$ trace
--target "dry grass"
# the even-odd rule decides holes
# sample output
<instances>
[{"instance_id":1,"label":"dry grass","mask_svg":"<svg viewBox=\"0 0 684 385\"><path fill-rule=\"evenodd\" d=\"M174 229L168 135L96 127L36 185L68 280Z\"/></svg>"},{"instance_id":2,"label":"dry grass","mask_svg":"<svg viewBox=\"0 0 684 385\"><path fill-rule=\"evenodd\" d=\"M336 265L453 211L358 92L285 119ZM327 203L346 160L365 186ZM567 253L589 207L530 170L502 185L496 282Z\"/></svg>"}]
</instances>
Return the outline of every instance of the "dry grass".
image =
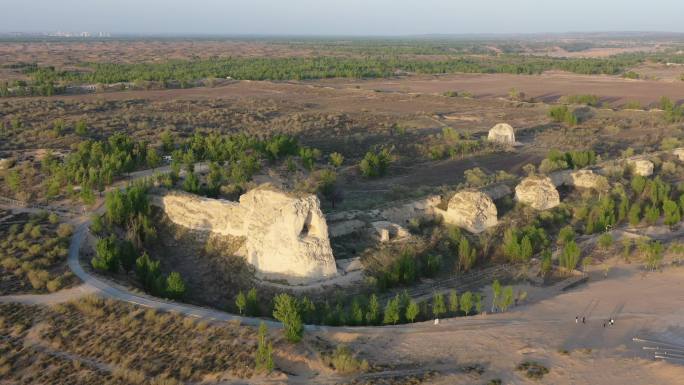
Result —
<instances>
[{"instance_id":1,"label":"dry grass","mask_svg":"<svg viewBox=\"0 0 684 385\"><path fill-rule=\"evenodd\" d=\"M236 378L252 377L256 339L254 329L227 324L215 325L188 322L180 315L143 310L134 306L95 297L88 297L81 300L49 308L11 304L0 305L1 322L0 334L8 337L2 342L0 369L0 379L17 379L27 375L31 380L27 383L65 383L56 376L45 379L48 374L34 369L45 364L45 360L58 363L60 356L68 355L80 363L78 368L60 362L61 370L73 376L77 374L93 377L93 381L87 383L174 384L189 381L199 381L206 376ZM20 349L21 345L30 342L36 347L31 350L45 353L36 354ZM107 366L93 369L92 362ZM39 323L41 327L32 328Z\"/></svg>"},{"instance_id":2,"label":"dry grass","mask_svg":"<svg viewBox=\"0 0 684 385\"><path fill-rule=\"evenodd\" d=\"M53 292L65 287L73 285L77 280L66 266L69 240L72 230L71 226L60 222L60 218L46 214L20 214L10 217L0 224L0 295L19 293L38 293Z\"/></svg>"}]
</instances>

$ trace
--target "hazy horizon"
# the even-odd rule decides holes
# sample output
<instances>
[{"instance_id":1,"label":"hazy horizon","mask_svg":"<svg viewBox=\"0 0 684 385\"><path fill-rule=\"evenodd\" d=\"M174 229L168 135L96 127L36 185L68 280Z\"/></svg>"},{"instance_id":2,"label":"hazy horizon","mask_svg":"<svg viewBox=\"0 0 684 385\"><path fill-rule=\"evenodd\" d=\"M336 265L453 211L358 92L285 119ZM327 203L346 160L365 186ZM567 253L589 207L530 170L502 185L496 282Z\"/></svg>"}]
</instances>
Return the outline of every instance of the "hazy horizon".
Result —
<instances>
[{"instance_id":1,"label":"hazy horizon","mask_svg":"<svg viewBox=\"0 0 684 385\"><path fill-rule=\"evenodd\" d=\"M102 0L96 4L82 0L4 0L0 6L0 13L6 16L0 32L32 32L69 31L108 32L117 34L164 35L303 36L372 36L389 37L438 35L508 35L593 33L612 32L638 32L683 33L684 27L680 16L684 14L684 3L671 0L654 0L646 7L634 1L608 0L604 1L576 0L570 6L539 0L523 0L513 3L503 0L463 4L447 0L374 0L320 1L304 0L281 1L275 0L254 0L247 4L243 2L212 0L198 0L191 2L179 0L150 0L143 2L131 0Z\"/></svg>"}]
</instances>

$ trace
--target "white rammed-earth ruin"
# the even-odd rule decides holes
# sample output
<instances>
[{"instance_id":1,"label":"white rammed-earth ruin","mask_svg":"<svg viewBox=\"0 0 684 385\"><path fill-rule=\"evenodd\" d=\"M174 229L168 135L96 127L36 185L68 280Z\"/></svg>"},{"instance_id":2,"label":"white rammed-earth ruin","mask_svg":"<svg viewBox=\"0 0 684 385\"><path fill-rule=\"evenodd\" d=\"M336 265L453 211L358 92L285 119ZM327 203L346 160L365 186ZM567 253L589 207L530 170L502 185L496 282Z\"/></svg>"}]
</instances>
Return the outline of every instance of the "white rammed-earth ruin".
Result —
<instances>
[{"instance_id":1,"label":"white rammed-earth ruin","mask_svg":"<svg viewBox=\"0 0 684 385\"><path fill-rule=\"evenodd\" d=\"M312 195L296 196L262 186L246 193L240 197L239 203L225 200L205 198L189 194L176 192L166 194L153 200L154 204L160 206L171 221L175 224L194 230L216 233L221 235L245 238L245 256L247 261L255 267L257 275L262 278L284 280L292 284L304 284L332 278L338 273L330 244L326 221L321 211L319 199Z\"/></svg>"},{"instance_id":2,"label":"white rammed-earth ruin","mask_svg":"<svg viewBox=\"0 0 684 385\"><path fill-rule=\"evenodd\" d=\"M465 190L457 192L449 201L446 211L440 210L445 222L465 229L472 233L480 233L491 227L496 226L498 222L497 215L497 209L491 198L486 194L480 191L474 190Z\"/></svg>"},{"instance_id":3,"label":"white rammed-earth ruin","mask_svg":"<svg viewBox=\"0 0 684 385\"><path fill-rule=\"evenodd\" d=\"M524 204L526 204L537 210L546 210L558 206L560 203L560 196L551 178L544 176L531 176L522 180L515 188L515 196L516 200Z\"/></svg>"},{"instance_id":4,"label":"white rammed-earth ruin","mask_svg":"<svg viewBox=\"0 0 684 385\"><path fill-rule=\"evenodd\" d=\"M513 128L511 125L504 123L499 123L489 130L488 136L488 140L494 142L509 145L515 144L515 133Z\"/></svg>"}]
</instances>

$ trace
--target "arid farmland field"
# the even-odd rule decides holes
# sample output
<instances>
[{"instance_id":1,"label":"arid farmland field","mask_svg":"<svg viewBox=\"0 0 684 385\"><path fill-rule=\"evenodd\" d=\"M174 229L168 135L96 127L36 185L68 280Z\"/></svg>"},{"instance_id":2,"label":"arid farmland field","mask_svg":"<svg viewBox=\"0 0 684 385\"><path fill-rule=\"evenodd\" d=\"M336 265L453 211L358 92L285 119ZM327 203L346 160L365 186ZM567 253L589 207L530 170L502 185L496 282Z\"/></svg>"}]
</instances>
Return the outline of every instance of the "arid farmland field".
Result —
<instances>
[{"instance_id":1,"label":"arid farmland field","mask_svg":"<svg viewBox=\"0 0 684 385\"><path fill-rule=\"evenodd\" d=\"M0 384L679 384L684 376L684 266L684 36L674 33L389 38L55 36L28 34L0 35Z\"/></svg>"}]
</instances>

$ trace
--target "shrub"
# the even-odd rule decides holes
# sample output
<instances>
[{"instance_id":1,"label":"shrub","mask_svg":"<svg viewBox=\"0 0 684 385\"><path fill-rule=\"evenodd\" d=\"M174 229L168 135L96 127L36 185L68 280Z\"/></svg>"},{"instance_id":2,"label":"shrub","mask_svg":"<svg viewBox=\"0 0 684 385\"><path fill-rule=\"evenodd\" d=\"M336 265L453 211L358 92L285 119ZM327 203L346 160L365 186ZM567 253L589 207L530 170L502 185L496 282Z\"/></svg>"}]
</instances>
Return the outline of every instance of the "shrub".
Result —
<instances>
[{"instance_id":1,"label":"shrub","mask_svg":"<svg viewBox=\"0 0 684 385\"><path fill-rule=\"evenodd\" d=\"M349 348L343 345L339 345L330 357L329 360L329 365L335 369L339 374L348 374L367 371L369 368L369 363L365 360L360 360L355 358Z\"/></svg>"},{"instance_id":2,"label":"shrub","mask_svg":"<svg viewBox=\"0 0 684 385\"><path fill-rule=\"evenodd\" d=\"M519 364L516 368L516 370L525 372L526 377L533 379L541 379L545 375L549 373L549 369L537 362L533 361L526 361Z\"/></svg>"},{"instance_id":3,"label":"shrub","mask_svg":"<svg viewBox=\"0 0 684 385\"><path fill-rule=\"evenodd\" d=\"M640 102L638 101L629 101L623 106L623 109L644 110Z\"/></svg>"},{"instance_id":4,"label":"shrub","mask_svg":"<svg viewBox=\"0 0 684 385\"><path fill-rule=\"evenodd\" d=\"M660 265L662 261L663 257L664 247L660 241L656 241L650 242L644 241L640 242L638 246L639 250L646 259L646 267L652 270L656 270Z\"/></svg>"},{"instance_id":5,"label":"shrub","mask_svg":"<svg viewBox=\"0 0 684 385\"><path fill-rule=\"evenodd\" d=\"M587 94L583 95L573 95L565 97L565 102L572 104L583 104L589 106L597 107L601 105L599 97L595 95L590 95Z\"/></svg>"},{"instance_id":6,"label":"shrub","mask_svg":"<svg viewBox=\"0 0 684 385\"><path fill-rule=\"evenodd\" d=\"M46 287L49 292L55 292L62 288L62 282L61 278L58 277L54 279L47 282Z\"/></svg>"},{"instance_id":7,"label":"shrub","mask_svg":"<svg viewBox=\"0 0 684 385\"><path fill-rule=\"evenodd\" d=\"M65 223L63 223L58 226L56 231L57 235L61 238L66 238L71 236L73 232L73 226L69 224Z\"/></svg>"},{"instance_id":8,"label":"shrub","mask_svg":"<svg viewBox=\"0 0 684 385\"><path fill-rule=\"evenodd\" d=\"M49 272L42 270L29 270L27 276L33 288L37 290L45 287L49 278Z\"/></svg>"},{"instance_id":9,"label":"shrub","mask_svg":"<svg viewBox=\"0 0 684 385\"><path fill-rule=\"evenodd\" d=\"M81 136L85 136L87 133L87 126L85 121L83 120L78 120L74 126L74 131L77 135Z\"/></svg>"},{"instance_id":10,"label":"shrub","mask_svg":"<svg viewBox=\"0 0 684 385\"><path fill-rule=\"evenodd\" d=\"M605 233L600 236L599 235L598 242L599 246L604 249L608 249L613 243L613 238L611 234L609 233Z\"/></svg>"},{"instance_id":11,"label":"shrub","mask_svg":"<svg viewBox=\"0 0 684 385\"><path fill-rule=\"evenodd\" d=\"M344 160L344 156L338 152L334 152L330 154L330 164L335 167L339 167L343 164Z\"/></svg>"},{"instance_id":12,"label":"shrub","mask_svg":"<svg viewBox=\"0 0 684 385\"><path fill-rule=\"evenodd\" d=\"M570 111L566 105L562 105L560 106L556 106L552 107L549 111L549 117L551 117L553 121L559 123L563 122L571 126L578 124L578 118L573 111Z\"/></svg>"}]
</instances>

